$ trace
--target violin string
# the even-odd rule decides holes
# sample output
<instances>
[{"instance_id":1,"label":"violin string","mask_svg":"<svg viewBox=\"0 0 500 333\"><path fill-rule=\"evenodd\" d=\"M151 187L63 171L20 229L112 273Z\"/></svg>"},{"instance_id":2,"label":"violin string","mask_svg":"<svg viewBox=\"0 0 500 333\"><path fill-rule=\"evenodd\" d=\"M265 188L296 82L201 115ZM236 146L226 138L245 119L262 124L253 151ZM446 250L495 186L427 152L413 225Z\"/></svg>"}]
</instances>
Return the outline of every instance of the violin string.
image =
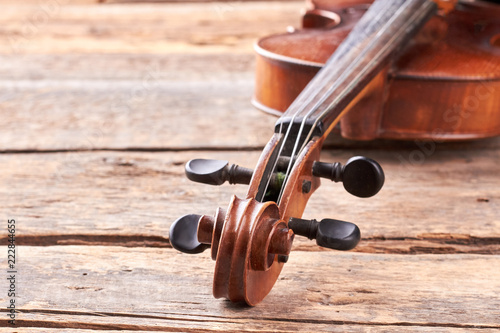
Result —
<instances>
[{"instance_id":1,"label":"violin string","mask_svg":"<svg viewBox=\"0 0 500 333\"><path fill-rule=\"evenodd\" d=\"M331 82L333 76L338 72L342 71L341 75L323 95L321 99L317 101L310 111L306 114L306 118L311 112L314 113L329 96L335 88L336 89L340 84L341 78L343 78L356 63L360 57L364 55L368 50L364 50L366 51L357 55L354 60L346 67L342 69L340 68L336 71L322 71L317 75L321 81ZM304 89L312 90L312 92L307 91L308 98L306 102L301 104L299 110L295 113L300 113L304 111L308 104L313 101L313 100L317 94L314 93L317 88L308 86ZM353 47L349 49L345 45L347 44L342 44L336 49L336 54L343 53L348 53ZM387 26L377 32L376 36L384 31L383 30L388 28ZM332 57L327 60L327 64L331 63L335 59ZM387 3L382 3L387 7L391 7L390 2L385 2ZM383 7L379 10L382 11L387 8ZM352 32L357 32L356 27ZM376 22L376 20L371 20L371 22ZM294 102L292 105L298 104ZM369 29L370 25L366 28Z\"/></svg>"},{"instance_id":2,"label":"violin string","mask_svg":"<svg viewBox=\"0 0 500 333\"><path fill-rule=\"evenodd\" d=\"M308 89L310 90L314 89L308 85L304 90L305 94L301 94L292 104L289 108L292 108L299 104L299 108L293 115L289 123L290 124L283 139L282 140L277 157L273 163L272 172L268 174L265 189L264 187L263 195L267 193L271 180L272 173L277 172L276 168L283 151L285 145L291 132L291 126L294 122L296 117L305 110L306 106L313 102L315 95L313 92L307 93ZM319 107L318 102L312 109L303 119L299 130L299 134L296 138L296 141L288 165L283 184L281 187L279 196L277 202L279 202L286 182L287 177L293 164L293 158L295 154L298 143L302 134L305 123L313 110L313 112ZM333 73L320 72L319 75L327 76L320 79L329 82ZM326 96L331 93L332 90L336 88L336 83L334 83L324 95ZM279 133L283 135L283 121L280 125ZM345 52L345 50L339 48L336 52ZM327 61L327 64L331 62L332 58ZM305 101L301 101L300 99L304 99L305 95Z\"/></svg>"},{"instance_id":3,"label":"violin string","mask_svg":"<svg viewBox=\"0 0 500 333\"><path fill-rule=\"evenodd\" d=\"M265 187L263 193L262 191L263 199L268 190L272 177L272 175L275 171L276 170L279 159L280 155L281 156L284 145L289 134L291 129L291 126L289 126L286 133L284 138L280 146L278 154L276 158L273 163L273 166L270 173L267 176L266 186ZM281 122L280 125L279 134L283 134L283 122ZM296 115L295 114L292 118L292 122L294 120Z\"/></svg>"},{"instance_id":4,"label":"violin string","mask_svg":"<svg viewBox=\"0 0 500 333\"><path fill-rule=\"evenodd\" d=\"M312 136L313 130L317 126L318 122L325 118L326 116L346 93L350 91L355 84L356 84L363 74L370 69L369 66L365 66L356 76L349 85L347 85L316 119L303 144L300 149L299 154L301 153ZM377 62L384 52L391 46L395 39L399 38L400 32L408 30L408 28L419 16L423 15L427 12L427 8L423 7L426 5L424 2L424 6L421 7L419 12L418 9L413 16L408 20L405 23L380 50L374 57L372 61L368 65L372 64ZM333 126L337 123L342 114L338 115L333 122ZM432 3L427 3L428 7Z\"/></svg>"},{"instance_id":5,"label":"violin string","mask_svg":"<svg viewBox=\"0 0 500 333\"><path fill-rule=\"evenodd\" d=\"M273 164L272 171L268 176L265 188L263 194L267 193L270 184L272 173L277 172L276 168L283 151L284 147L291 132L292 125L299 114L304 110L306 106L312 102L315 96L312 92L308 94L301 94L292 104L289 108L295 107L295 105L300 103L299 110L294 113L289 123L291 124L288 127L285 135L280 146L278 154ZM283 122L280 122L280 128L279 133L283 135ZM304 101L302 102L299 100L305 98L301 96L306 96ZM301 124L301 128L300 133L302 132L302 127L304 119ZM308 90L308 86L304 90ZM301 133L298 137L300 138ZM280 195L281 197L281 190ZM276 201L279 202L279 200Z\"/></svg>"},{"instance_id":6,"label":"violin string","mask_svg":"<svg viewBox=\"0 0 500 333\"><path fill-rule=\"evenodd\" d=\"M373 48L373 44L371 47L367 47L362 50L349 65L345 68L340 76L321 98L320 98L302 120L291 155L280 192L277 202L280 202L283 194L285 186L294 163L297 149L300 142L300 138L304 129L306 121L313 113L317 111L335 89L339 87L345 77L349 75L351 70L365 54ZM307 136L297 155L300 155L311 136L319 120L317 117ZM397 15L394 15L380 31L378 31L375 37L385 32ZM407 6L402 5L395 14L407 7ZM302 109L295 114L302 112L305 109L306 105L303 105ZM320 117L325 115L328 113L324 111ZM341 98L339 97L334 100L336 102ZM335 74L332 72L327 78ZM389 6L389 2L385 4ZM375 22L378 20L374 20L371 22ZM330 103L329 107L333 105ZM345 92L345 88L343 92Z\"/></svg>"}]
</instances>

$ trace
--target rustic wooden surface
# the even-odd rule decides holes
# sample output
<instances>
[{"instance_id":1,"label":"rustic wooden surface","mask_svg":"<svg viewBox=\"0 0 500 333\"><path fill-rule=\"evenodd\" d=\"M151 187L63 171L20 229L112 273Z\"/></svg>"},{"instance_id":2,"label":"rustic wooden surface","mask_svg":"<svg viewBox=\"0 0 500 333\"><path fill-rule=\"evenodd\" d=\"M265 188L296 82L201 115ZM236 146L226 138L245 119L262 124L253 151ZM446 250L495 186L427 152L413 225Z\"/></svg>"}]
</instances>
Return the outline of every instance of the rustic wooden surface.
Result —
<instances>
[{"instance_id":1,"label":"rustic wooden surface","mask_svg":"<svg viewBox=\"0 0 500 333\"><path fill-rule=\"evenodd\" d=\"M377 142L364 145L331 138L322 160L345 162L350 156L363 154L378 160L386 170L386 185L379 195L370 199L351 198L339 185L324 181L304 214L310 218L339 218L358 223L364 238L355 252L341 253L319 249L312 243L299 239L278 283L263 303L252 309L211 298L213 263L206 253L190 257L170 249L167 230L174 219L186 213L211 213L228 203L231 194L244 195L245 186L210 187L189 182L182 173L185 161L197 157L226 159L250 167L256 163L259 151L271 135L275 118L256 111L249 105L253 82L253 42L261 35L283 31L287 25L297 25L302 2L262 2L127 4L99 4L89 0L18 3L10 0L0 3L3 23L0 27L0 145L1 217L17 219L19 311L16 332L116 331L121 330L138 331L379 332L491 332L500 331L500 138L463 144L407 143ZM1 329L6 326L6 279L0 279ZM2 226L0 242L5 250L6 230ZM6 271L6 257L1 255L0 266Z\"/></svg>"}]
</instances>

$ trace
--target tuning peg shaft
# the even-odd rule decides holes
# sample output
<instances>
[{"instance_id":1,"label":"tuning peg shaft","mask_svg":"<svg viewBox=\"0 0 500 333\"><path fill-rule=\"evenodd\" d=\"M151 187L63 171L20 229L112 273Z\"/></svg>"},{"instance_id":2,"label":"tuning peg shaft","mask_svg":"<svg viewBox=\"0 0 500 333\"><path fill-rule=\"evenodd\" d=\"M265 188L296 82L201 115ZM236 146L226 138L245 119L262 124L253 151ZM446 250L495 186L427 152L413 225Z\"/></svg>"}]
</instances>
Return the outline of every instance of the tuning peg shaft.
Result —
<instances>
[{"instance_id":1,"label":"tuning peg shaft","mask_svg":"<svg viewBox=\"0 0 500 333\"><path fill-rule=\"evenodd\" d=\"M324 219L319 222L313 219L311 220L307 220L295 218L291 218L288 223L288 227L293 230L294 234L307 237L310 239L315 239L318 246L339 250L349 250L354 248L359 243L361 236L359 228L354 223L331 219Z\"/></svg>"},{"instance_id":2,"label":"tuning peg shaft","mask_svg":"<svg viewBox=\"0 0 500 333\"><path fill-rule=\"evenodd\" d=\"M185 167L185 172L188 179L197 182L212 185L221 185L227 181L231 184L249 184L253 173L253 170L242 167L235 164L229 164L228 161L223 160L203 159L193 159L188 162Z\"/></svg>"},{"instance_id":3,"label":"tuning peg shaft","mask_svg":"<svg viewBox=\"0 0 500 333\"><path fill-rule=\"evenodd\" d=\"M383 185L385 180L385 176L382 168L376 161L362 156L356 156L348 160L345 166L339 163L333 163L315 162L313 165L313 175L319 177L329 179L335 182L342 182L346 191L355 196L364 198L373 196L379 192Z\"/></svg>"}]
</instances>

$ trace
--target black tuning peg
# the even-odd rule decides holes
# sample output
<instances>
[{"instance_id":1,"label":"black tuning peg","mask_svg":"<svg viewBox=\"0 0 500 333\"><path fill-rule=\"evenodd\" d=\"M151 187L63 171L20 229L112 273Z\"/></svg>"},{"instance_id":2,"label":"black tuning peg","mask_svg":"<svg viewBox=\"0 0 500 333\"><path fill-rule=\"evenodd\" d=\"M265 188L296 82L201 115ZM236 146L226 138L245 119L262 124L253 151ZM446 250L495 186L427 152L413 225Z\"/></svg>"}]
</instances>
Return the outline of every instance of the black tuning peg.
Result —
<instances>
[{"instance_id":1,"label":"black tuning peg","mask_svg":"<svg viewBox=\"0 0 500 333\"><path fill-rule=\"evenodd\" d=\"M174 222L170 227L169 238L172 247L179 251L186 253L193 254L200 253L210 247L210 245L200 243L197 236L198 224L200 220L201 216L194 214L190 214L181 217Z\"/></svg>"},{"instance_id":2,"label":"black tuning peg","mask_svg":"<svg viewBox=\"0 0 500 333\"><path fill-rule=\"evenodd\" d=\"M379 192L383 185L385 180L384 172L380 165L374 160L361 156L357 156L349 159L344 167L339 163L333 163L315 162L313 165L313 175L319 177L326 178L336 182L341 181L346 191L355 196L364 198L373 196Z\"/></svg>"},{"instance_id":3,"label":"black tuning peg","mask_svg":"<svg viewBox=\"0 0 500 333\"><path fill-rule=\"evenodd\" d=\"M295 218L291 218L288 223L288 227L293 230L294 234L307 237L310 239L316 239L317 245L331 249L342 250L349 250L354 248L359 243L361 236L359 228L354 223L331 219L324 219L319 222L315 220L307 220Z\"/></svg>"},{"instance_id":4,"label":"black tuning peg","mask_svg":"<svg viewBox=\"0 0 500 333\"><path fill-rule=\"evenodd\" d=\"M234 164L229 165L228 161L207 159L193 159L188 162L185 167L185 172L188 179L197 182L212 185L222 185L225 181L229 181L230 184L249 184L253 173L251 169L244 168Z\"/></svg>"}]
</instances>

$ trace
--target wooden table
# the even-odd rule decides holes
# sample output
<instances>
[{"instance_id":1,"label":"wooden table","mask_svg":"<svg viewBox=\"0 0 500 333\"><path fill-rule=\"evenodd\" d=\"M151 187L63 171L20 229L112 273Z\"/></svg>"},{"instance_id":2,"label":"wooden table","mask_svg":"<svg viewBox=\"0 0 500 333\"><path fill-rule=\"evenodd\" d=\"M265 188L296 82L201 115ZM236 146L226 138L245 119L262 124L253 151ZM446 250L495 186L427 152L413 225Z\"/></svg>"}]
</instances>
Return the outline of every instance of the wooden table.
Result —
<instances>
[{"instance_id":1,"label":"wooden table","mask_svg":"<svg viewBox=\"0 0 500 333\"><path fill-rule=\"evenodd\" d=\"M308 218L335 218L357 222L364 237L356 251L344 253L319 249L311 242L299 240L273 291L260 305L250 308L212 298L211 287L214 264L207 253L191 256L173 251L168 242L168 228L177 217L189 213L213 214L217 206L226 206L232 193L243 196L245 186L212 187L188 182L182 167L190 158L217 158L252 167L271 133L275 118L253 110L249 102L253 88L253 43L259 36L282 31L288 24L297 26L302 2L270 2L125 4L61 1L2 2L0 73L0 140L2 241L1 327L11 327L7 322L7 219L16 219L17 269L17 326L8 332L49 332L105 330L153 331L354 332L496 332L500 330L500 139L465 144L379 143L364 145L333 140L321 159L345 162L350 156L363 154L380 161L386 172L386 185L378 196L363 200L349 196L338 184L324 182L303 215Z\"/></svg>"}]
</instances>

